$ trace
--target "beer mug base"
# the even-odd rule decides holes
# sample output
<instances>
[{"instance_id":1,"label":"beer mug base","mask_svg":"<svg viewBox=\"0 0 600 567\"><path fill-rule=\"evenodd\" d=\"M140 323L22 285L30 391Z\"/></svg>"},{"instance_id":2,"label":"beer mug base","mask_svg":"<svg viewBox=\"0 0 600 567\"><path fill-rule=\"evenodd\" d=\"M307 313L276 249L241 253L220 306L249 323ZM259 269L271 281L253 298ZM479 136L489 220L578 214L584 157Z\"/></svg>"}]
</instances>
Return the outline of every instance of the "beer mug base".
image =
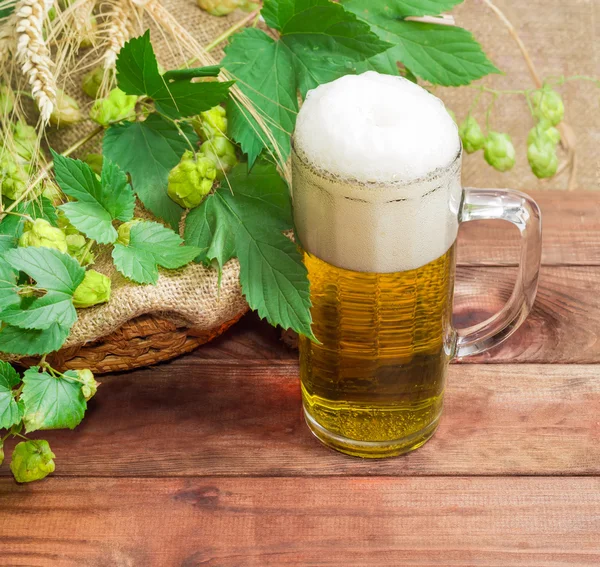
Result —
<instances>
[{"instance_id":1,"label":"beer mug base","mask_svg":"<svg viewBox=\"0 0 600 567\"><path fill-rule=\"evenodd\" d=\"M312 417L306 407L303 407L305 420L310 430L317 439L326 446L337 451L351 456L363 458L387 458L401 455L417 449L424 445L434 434L439 424L441 413L429 424L423 429L401 439L381 441L362 441L345 437L327 430Z\"/></svg>"}]
</instances>

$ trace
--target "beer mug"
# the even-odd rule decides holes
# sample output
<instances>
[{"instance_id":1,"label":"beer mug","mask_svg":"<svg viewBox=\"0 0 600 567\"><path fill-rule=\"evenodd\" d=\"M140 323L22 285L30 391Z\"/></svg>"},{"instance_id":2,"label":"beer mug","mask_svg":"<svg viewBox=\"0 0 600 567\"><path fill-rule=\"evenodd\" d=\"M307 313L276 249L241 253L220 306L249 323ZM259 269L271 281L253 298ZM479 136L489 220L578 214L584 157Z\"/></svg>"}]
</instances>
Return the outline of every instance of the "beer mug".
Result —
<instances>
[{"instance_id":1,"label":"beer mug","mask_svg":"<svg viewBox=\"0 0 600 567\"><path fill-rule=\"evenodd\" d=\"M318 342L300 337L300 373L304 414L310 430L327 446L350 455L374 458L398 455L421 447L435 433L442 411L448 361L485 351L508 338L525 319L535 299L541 252L541 223L539 207L528 196L513 190L463 188L461 184L462 150L457 128L439 99L405 79L369 72L362 75L344 77L310 92L299 114L293 142L292 159L294 221L311 287L313 331ZM452 309L458 224L480 219L500 219L514 224L520 231L522 243L519 274L512 295L502 310L486 321L463 330L452 327Z\"/></svg>"}]
</instances>

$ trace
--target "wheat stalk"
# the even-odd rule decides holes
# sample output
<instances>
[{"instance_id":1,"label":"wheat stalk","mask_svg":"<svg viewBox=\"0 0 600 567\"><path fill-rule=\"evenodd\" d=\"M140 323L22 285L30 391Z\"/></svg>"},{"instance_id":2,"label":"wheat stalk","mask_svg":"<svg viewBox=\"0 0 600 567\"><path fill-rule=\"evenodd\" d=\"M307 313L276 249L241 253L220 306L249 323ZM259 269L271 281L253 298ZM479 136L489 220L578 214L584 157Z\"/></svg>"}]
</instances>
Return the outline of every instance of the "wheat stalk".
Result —
<instances>
[{"instance_id":1,"label":"wheat stalk","mask_svg":"<svg viewBox=\"0 0 600 567\"><path fill-rule=\"evenodd\" d=\"M31 88L32 95L38 106L42 123L47 123L54 108L56 93L56 82L52 71L53 62L50 56L50 52L43 35L43 24L49 10L52 6L52 0L20 0L15 10L17 44L16 49L16 57L21 67L23 73L27 78Z\"/></svg>"}]
</instances>

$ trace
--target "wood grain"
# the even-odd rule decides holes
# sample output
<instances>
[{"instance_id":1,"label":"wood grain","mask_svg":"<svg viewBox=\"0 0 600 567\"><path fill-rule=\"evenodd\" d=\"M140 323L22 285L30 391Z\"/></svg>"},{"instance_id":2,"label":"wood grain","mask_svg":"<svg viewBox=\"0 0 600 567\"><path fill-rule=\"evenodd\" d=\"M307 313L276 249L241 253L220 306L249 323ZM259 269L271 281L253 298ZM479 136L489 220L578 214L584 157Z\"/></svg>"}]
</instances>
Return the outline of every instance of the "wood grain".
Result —
<instances>
[{"instance_id":1,"label":"wood grain","mask_svg":"<svg viewBox=\"0 0 600 567\"><path fill-rule=\"evenodd\" d=\"M597 566L600 562L600 478L456 478L230 479L57 479L28 486L17 486L6 480L0 482L3 520L0 524L0 556L5 565L52 566L78 566L284 567L360 567L439 566L522 567Z\"/></svg>"},{"instance_id":2,"label":"wood grain","mask_svg":"<svg viewBox=\"0 0 600 567\"><path fill-rule=\"evenodd\" d=\"M544 266L541 271L538 295L532 312L519 330L502 345L480 356L463 359L463 363L600 363L600 295L596 292L600 281L600 267L564 267ZM284 345L280 339L280 333L265 323L261 323L255 315L250 315L220 338L202 347L190 355L175 362L176 366L192 367L202 360L221 361L226 364L236 362L245 366L270 360L273 364L285 364L297 358L297 351ZM457 271L454 317L456 327L466 327L482 321L498 312L506 302L511 294L516 276L516 268L504 267L472 267L460 266Z\"/></svg>"},{"instance_id":3,"label":"wood grain","mask_svg":"<svg viewBox=\"0 0 600 567\"><path fill-rule=\"evenodd\" d=\"M600 265L600 199L597 193L581 191L575 192L537 191L529 193L538 203L542 212L543 238L542 263L546 265ZM458 246L458 263L465 265L516 265L518 261L519 241L517 229L508 223L500 221L465 222L460 228Z\"/></svg>"},{"instance_id":4,"label":"wood grain","mask_svg":"<svg viewBox=\"0 0 600 567\"><path fill-rule=\"evenodd\" d=\"M207 362L183 368L172 365L105 378L83 424L74 431L40 432L39 437L48 439L57 457L57 476L200 476L259 475L263 476L344 475L570 475L600 474L600 384L597 367L585 365L455 365L450 368L444 413L438 433L423 448L403 457L378 461L354 459L328 450L312 437L302 419L297 365L226 365ZM7 456L15 443L9 441L6 446ZM10 475L6 467L0 468L0 475Z\"/></svg>"}]
</instances>

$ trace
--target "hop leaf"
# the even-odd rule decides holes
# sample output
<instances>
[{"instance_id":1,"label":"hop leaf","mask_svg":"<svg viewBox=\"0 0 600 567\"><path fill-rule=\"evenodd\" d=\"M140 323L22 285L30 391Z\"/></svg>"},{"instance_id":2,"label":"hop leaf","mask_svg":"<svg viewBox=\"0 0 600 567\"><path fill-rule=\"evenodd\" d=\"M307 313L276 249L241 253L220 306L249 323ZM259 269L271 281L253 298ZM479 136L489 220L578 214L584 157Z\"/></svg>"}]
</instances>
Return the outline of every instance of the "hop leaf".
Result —
<instances>
[{"instance_id":1,"label":"hop leaf","mask_svg":"<svg viewBox=\"0 0 600 567\"><path fill-rule=\"evenodd\" d=\"M561 122L564 116L564 105L560 94L548 86L542 88L533 92L530 99L533 110L533 115L540 120L544 120L549 121L550 125L555 126Z\"/></svg>"},{"instance_id":2,"label":"hop leaf","mask_svg":"<svg viewBox=\"0 0 600 567\"><path fill-rule=\"evenodd\" d=\"M490 132L484 146L484 157L487 163L499 171L505 172L511 169L515 163L515 150L509 135L505 133L494 132Z\"/></svg>"},{"instance_id":3,"label":"hop leaf","mask_svg":"<svg viewBox=\"0 0 600 567\"><path fill-rule=\"evenodd\" d=\"M8 362L0 361L0 429L8 429L15 424L20 422L22 418L22 405L17 402L13 393L13 389L19 384L21 380L18 374Z\"/></svg>"},{"instance_id":4,"label":"hop leaf","mask_svg":"<svg viewBox=\"0 0 600 567\"><path fill-rule=\"evenodd\" d=\"M42 247L54 249L63 253L67 252L68 248L65 233L59 228L53 227L49 222L40 218L30 223L26 223L24 232L19 240L19 247Z\"/></svg>"},{"instance_id":5,"label":"hop leaf","mask_svg":"<svg viewBox=\"0 0 600 567\"><path fill-rule=\"evenodd\" d=\"M60 429L66 428L73 429L82 421L87 406L79 381L71 378L79 379L75 371L69 371L62 376L55 377L46 372L39 372L39 367L32 367L23 374L23 390L21 395L24 405L24 414L23 419L27 432L32 432L37 430Z\"/></svg>"},{"instance_id":6,"label":"hop leaf","mask_svg":"<svg viewBox=\"0 0 600 567\"><path fill-rule=\"evenodd\" d=\"M94 99L96 98L104 77L104 71L103 67L99 66L85 74L82 80L82 89L86 95Z\"/></svg>"},{"instance_id":7,"label":"hop leaf","mask_svg":"<svg viewBox=\"0 0 600 567\"><path fill-rule=\"evenodd\" d=\"M130 119L135 117L135 108L138 98L136 95L128 95L118 88L114 88L106 98L96 100L90 111L90 118L99 124L106 127L112 123Z\"/></svg>"},{"instance_id":8,"label":"hop leaf","mask_svg":"<svg viewBox=\"0 0 600 567\"><path fill-rule=\"evenodd\" d=\"M193 208L199 205L206 196L211 191L217 172L215 164L212 160L207 158L200 154L195 154L190 151L186 151L177 166L169 173L168 182L168 194L170 198L184 208Z\"/></svg>"},{"instance_id":9,"label":"hop leaf","mask_svg":"<svg viewBox=\"0 0 600 567\"><path fill-rule=\"evenodd\" d=\"M87 369L81 369L76 371L77 375L79 379L82 383L81 389L86 401L88 401L96 394L99 383L95 380L94 375L91 370Z\"/></svg>"},{"instance_id":10,"label":"hop leaf","mask_svg":"<svg viewBox=\"0 0 600 567\"><path fill-rule=\"evenodd\" d=\"M228 122L226 114L226 109L219 105L207 111L200 113L200 115L192 120L192 126L202 141L205 141L211 138L219 136L227 136Z\"/></svg>"},{"instance_id":11,"label":"hop leaf","mask_svg":"<svg viewBox=\"0 0 600 567\"><path fill-rule=\"evenodd\" d=\"M82 120L82 115L77 102L63 91L59 89L56 94L55 105L52 113L50 117L50 123L59 127L72 125Z\"/></svg>"},{"instance_id":12,"label":"hop leaf","mask_svg":"<svg viewBox=\"0 0 600 567\"><path fill-rule=\"evenodd\" d=\"M466 152L470 154L483 148L486 140L477 121L473 116L468 115L459 128L459 134L461 138L463 146Z\"/></svg>"},{"instance_id":13,"label":"hop leaf","mask_svg":"<svg viewBox=\"0 0 600 567\"><path fill-rule=\"evenodd\" d=\"M158 266L170 269L177 269L187 264L200 254L200 249L193 246L181 246L183 241L175 232L158 223L144 221L134 224L130 229L130 237L128 246L116 243L112 254L116 268L126 277L138 283L150 283L155 284L158 280Z\"/></svg>"},{"instance_id":14,"label":"hop leaf","mask_svg":"<svg viewBox=\"0 0 600 567\"><path fill-rule=\"evenodd\" d=\"M16 481L22 483L30 482L42 479L55 470L54 455L47 441L43 440L31 440L21 442L16 445L12 455L12 459L10 467Z\"/></svg>"},{"instance_id":15,"label":"hop leaf","mask_svg":"<svg viewBox=\"0 0 600 567\"><path fill-rule=\"evenodd\" d=\"M104 303L109 302L111 291L111 282L110 278L94 270L88 270L85 275L84 279L78 287L73 295L73 305L77 308L85 308Z\"/></svg>"},{"instance_id":16,"label":"hop leaf","mask_svg":"<svg viewBox=\"0 0 600 567\"><path fill-rule=\"evenodd\" d=\"M539 178L545 178L552 177L556 172L558 168L558 157L556 151L556 144L546 139L541 138L537 138L534 142L528 145L527 154L529 164L535 176Z\"/></svg>"},{"instance_id":17,"label":"hop leaf","mask_svg":"<svg viewBox=\"0 0 600 567\"><path fill-rule=\"evenodd\" d=\"M228 172L238 163L235 146L226 138L221 136L217 136L208 140L201 145L200 152L201 155L211 160L216 166L218 179L223 179Z\"/></svg>"}]
</instances>

